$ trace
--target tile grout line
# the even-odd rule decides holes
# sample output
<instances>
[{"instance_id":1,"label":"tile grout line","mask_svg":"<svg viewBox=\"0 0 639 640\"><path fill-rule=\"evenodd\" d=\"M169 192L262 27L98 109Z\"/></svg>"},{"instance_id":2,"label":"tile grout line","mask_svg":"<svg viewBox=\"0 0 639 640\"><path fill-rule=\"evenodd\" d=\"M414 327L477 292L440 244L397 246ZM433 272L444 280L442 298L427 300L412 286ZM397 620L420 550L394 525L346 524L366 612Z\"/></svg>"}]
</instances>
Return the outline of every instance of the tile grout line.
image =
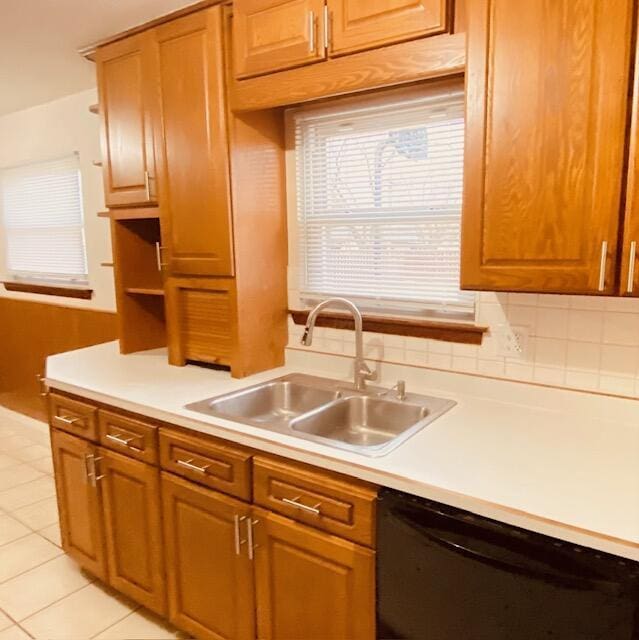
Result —
<instances>
[{"instance_id":1,"label":"tile grout line","mask_svg":"<svg viewBox=\"0 0 639 640\"><path fill-rule=\"evenodd\" d=\"M0 608L0 612L4 614L13 624L13 626L17 627L26 634L30 638L35 639L35 637L16 620L7 612L4 609ZM1 632L2 633L7 630L13 628L11 626Z\"/></svg>"}]
</instances>

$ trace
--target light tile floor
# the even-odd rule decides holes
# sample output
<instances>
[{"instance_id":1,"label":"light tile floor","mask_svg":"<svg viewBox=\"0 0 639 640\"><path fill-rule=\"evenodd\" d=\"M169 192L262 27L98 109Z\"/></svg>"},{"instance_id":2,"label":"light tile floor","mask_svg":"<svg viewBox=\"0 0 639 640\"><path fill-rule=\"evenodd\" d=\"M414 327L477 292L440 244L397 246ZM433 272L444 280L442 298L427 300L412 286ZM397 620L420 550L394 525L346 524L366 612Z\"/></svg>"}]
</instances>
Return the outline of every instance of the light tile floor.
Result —
<instances>
[{"instance_id":1,"label":"light tile floor","mask_svg":"<svg viewBox=\"0 0 639 640\"><path fill-rule=\"evenodd\" d=\"M0 407L0 640L22 640L33 638L40 640L157 640L186 637L149 612L98 582L83 572L60 549L60 536L47 425L12 412Z\"/></svg>"}]
</instances>

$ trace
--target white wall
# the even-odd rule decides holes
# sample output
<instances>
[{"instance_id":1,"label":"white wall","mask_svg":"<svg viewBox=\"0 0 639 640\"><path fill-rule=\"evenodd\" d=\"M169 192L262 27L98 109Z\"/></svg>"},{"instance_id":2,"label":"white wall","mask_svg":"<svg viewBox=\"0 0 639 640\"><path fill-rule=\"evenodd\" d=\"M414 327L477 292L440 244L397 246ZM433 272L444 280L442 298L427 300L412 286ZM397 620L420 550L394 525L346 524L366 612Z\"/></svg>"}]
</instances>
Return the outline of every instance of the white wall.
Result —
<instances>
[{"instance_id":1,"label":"white wall","mask_svg":"<svg viewBox=\"0 0 639 640\"><path fill-rule=\"evenodd\" d=\"M88 110L89 105L98 102L95 88L44 104L0 117L0 168L13 166L68 155L75 151L79 152L83 194L89 283L94 292L92 300L87 300L13 292L8 292L0 286L0 296L111 311L115 311L113 268L101 267L99 263L112 261L109 224L107 219L97 217L96 213L104 209L104 201L101 169L91 163L100 159L99 118ZM4 270L4 239L0 236L0 271Z\"/></svg>"}]
</instances>

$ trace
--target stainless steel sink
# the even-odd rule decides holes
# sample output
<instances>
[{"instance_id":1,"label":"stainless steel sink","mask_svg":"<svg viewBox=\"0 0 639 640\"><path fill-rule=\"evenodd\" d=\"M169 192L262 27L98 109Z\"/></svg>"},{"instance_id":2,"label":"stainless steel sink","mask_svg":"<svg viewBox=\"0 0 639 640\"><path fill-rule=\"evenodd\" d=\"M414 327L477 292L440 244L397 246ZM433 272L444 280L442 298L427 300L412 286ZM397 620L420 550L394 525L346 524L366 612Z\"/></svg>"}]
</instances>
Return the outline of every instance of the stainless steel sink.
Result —
<instances>
[{"instance_id":1,"label":"stainless steel sink","mask_svg":"<svg viewBox=\"0 0 639 640\"><path fill-rule=\"evenodd\" d=\"M250 423L287 425L293 419L331 402L339 397L339 391L298 383L288 379L279 379L200 403L186 407L194 410L225 418L246 421Z\"/></svg>"},{"instance_id":2,"label":"stainless steel sink","mask_svg":"<svg viewBox=\"0 0 639 640\"><path fill-rule=\"evenodd\" d=\"M426 407L404 402L392 401L369 396L354 396L313 411L292 421L291 429L357 447L379 447L402 434L428 416L428 411Z\"/></svg>"},{"instance_id":3,"label":"stainless steel sink","mask_svg":"<svg viewBox=\"0 0 639 640\"><path fill-rule=\"evenodd\" d=\"M346 383L302 374L292 374L235 392L187 405L188 409L212 416L241 422L273 431L372 456L380 456L386 454L455 405L451 400L409 393L402 400L394 399L386 389L370 387L365 391L358 391Z\"/></svg>"}]
</instances>

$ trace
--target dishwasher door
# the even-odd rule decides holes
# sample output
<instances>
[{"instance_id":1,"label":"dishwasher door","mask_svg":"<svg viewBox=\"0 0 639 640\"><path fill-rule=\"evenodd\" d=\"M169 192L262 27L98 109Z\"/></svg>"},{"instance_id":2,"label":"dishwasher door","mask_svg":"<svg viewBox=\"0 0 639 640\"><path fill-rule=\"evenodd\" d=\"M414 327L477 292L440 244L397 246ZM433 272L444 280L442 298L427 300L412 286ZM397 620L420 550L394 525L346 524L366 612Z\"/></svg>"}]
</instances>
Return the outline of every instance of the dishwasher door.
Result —
<instances>
[{"instance_id":1,"label":"dishwasher door","mask_svg":"<svg viewBox=\"0 0 639 640\"><path fill-rule=\"evenodd\" d=\"M467 512L390 490L383 490L380 494L377 543L378 638L428 640L639 640L639 575L637 563L587 549L473 515Z\"/></svg>"}]
</instances>

